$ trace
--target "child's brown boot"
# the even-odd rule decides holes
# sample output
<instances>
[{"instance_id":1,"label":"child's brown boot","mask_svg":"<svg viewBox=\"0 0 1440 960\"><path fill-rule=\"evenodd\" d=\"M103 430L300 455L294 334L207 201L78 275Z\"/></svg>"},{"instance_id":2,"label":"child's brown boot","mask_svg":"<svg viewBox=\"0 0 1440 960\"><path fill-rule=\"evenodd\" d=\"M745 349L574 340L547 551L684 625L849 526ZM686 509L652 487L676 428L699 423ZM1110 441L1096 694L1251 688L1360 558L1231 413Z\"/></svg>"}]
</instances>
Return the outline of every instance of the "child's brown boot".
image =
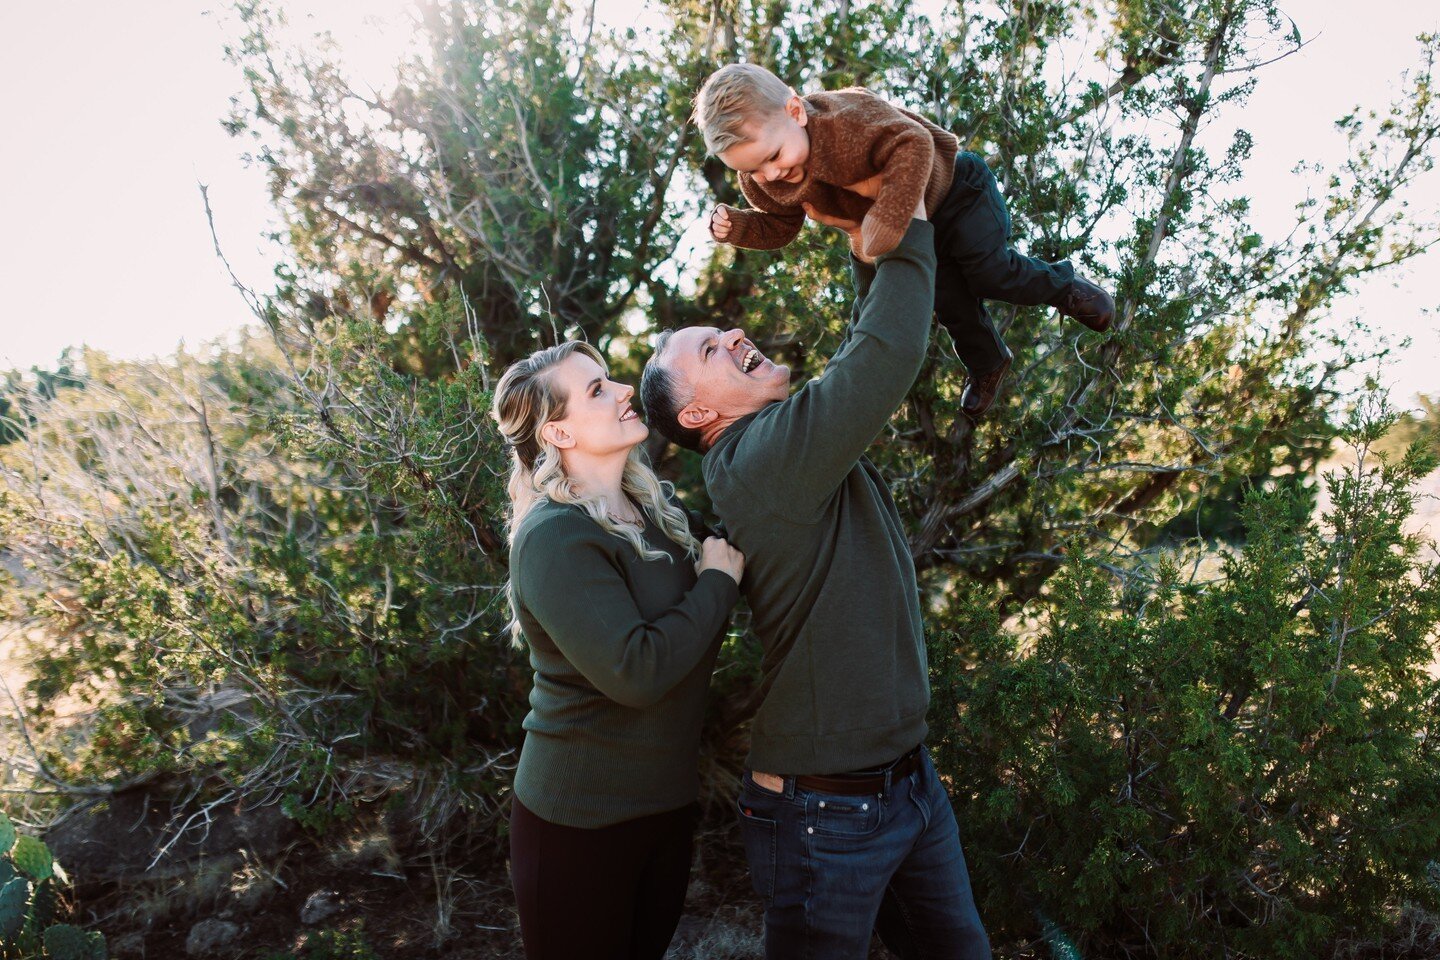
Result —
<instances>
[{"instance_id":1,"label":"child's brown boot","mask_svg":"<svg viewBox=\"0 0 1440 960\"><path fill-rule=\"evenodd\" d=\"M1103 332L1109 327L1113 318L1115 307L1114 299L1102 288L1076 275L1068 287L1048 303L1064 315L1074 318L1088 328L1097 332Z\"/></svg>"},{"instance_id":2,"label":"child's brown boot","mask_svg":"<svg viewBox=\"0 0 1440 960\"><path fill-rule=\"evenodd\" d=\"M1004 356L1000 365L986 374L969 376L961 396L960 403L962 412L972 420L977 420L987 412L993 404L1000 386L1012 365L1013 355L1008 348L1004 348Z\"/></svg>"}]
</instances>

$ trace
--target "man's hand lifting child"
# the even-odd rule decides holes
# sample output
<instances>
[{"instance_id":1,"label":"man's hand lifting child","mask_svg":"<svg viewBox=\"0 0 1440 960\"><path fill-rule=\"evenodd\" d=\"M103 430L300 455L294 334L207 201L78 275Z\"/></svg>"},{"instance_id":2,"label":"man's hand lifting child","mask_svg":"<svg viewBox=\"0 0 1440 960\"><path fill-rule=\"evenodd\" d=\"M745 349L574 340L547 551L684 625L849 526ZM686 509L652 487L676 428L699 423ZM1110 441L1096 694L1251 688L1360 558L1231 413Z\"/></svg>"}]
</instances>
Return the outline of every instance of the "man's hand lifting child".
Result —
<instances>
[{"instance_id":1,"label":"man's hand lifting child","mask_svg":"<svg viewBox=\"0 0 1440 960\"><path fill-rule=\"evenodd\" d=\"M859 246L858 239L862 224L858 221L819 212L811 203L806 202L801 205L809 218L824 225L844 231L851 239L852 252L859 261L872 263L858 252ZM878 190L880 179L878 176L847 188L861 194L857 187L873 190ZM926 220L927 216L922 198L913 214L913 219Z\"/></svg>"}]
</instances>

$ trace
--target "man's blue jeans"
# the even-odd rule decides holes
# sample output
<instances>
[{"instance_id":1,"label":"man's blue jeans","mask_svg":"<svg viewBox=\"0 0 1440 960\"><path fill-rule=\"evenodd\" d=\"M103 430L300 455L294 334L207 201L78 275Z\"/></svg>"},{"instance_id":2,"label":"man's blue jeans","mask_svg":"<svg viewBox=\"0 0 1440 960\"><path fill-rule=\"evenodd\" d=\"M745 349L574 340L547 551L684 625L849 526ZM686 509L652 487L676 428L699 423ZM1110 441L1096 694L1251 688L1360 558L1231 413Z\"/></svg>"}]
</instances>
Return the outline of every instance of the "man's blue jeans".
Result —
<instances>
[{"instance_id":1,"label":"man's blue jeans","mask_svg":"<svg viewBox=\"0 0 1440 960\"><path fill-rule=\"evenodd\" d=\"M738 801L741 828L752 881L765 906L765 943L767 960L866 960L872 929L901 960L976 960L991 957L988 939L975 906L954 812L926 752L920 767L907 776L896 778L877 796L847 796L816 793L796 786L794 778L786 777L780 794L758 786L747 770Z\"/></svg>"}]
</instances>

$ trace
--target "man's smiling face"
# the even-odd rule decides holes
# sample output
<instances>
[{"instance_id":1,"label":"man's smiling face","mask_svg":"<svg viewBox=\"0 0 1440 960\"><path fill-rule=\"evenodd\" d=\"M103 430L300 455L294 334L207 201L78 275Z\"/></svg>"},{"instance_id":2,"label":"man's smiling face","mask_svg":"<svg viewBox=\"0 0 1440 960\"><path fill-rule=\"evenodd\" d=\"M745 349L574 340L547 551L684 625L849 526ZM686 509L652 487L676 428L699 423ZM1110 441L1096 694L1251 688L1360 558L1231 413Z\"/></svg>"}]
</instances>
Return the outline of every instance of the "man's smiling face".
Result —
<instances>
[{"instance_id":1,"label":"man's smiling face","mask_svg":"<svg viewBox=\"0 0 1440 960\"><path fill-rule=\"evenodd\" d=\"M664 366L693 392L692 400L679 412L680 423L688 428L701 429L714 420L733 420L759 410L771 403L786 399L789 391L789 368L765 358L740 328L724 331L711 327L691 327L678 330L666 344Z\"/></svg>"}]
</instances>

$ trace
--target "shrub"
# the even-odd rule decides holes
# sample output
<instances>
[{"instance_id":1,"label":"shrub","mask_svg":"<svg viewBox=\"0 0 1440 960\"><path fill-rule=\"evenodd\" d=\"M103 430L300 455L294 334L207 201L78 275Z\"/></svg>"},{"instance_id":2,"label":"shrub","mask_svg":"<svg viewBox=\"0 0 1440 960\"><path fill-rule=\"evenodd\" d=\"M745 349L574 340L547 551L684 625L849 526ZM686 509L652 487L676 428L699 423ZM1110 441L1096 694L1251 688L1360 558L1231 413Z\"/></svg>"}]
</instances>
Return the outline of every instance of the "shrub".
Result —
<instances>
[{"instance_id":1,"label":"shrub","mask_svg":"<svg viewBox=\"0 0 1440 960\"><path fill-rule=\"evenodd\" d=\"M415 477L359 475L398 468L329 457L336 441L313 438L296 418L290 383L275 344L258 338L203 358L181 354L170 364L125 364L87 352L83 389L27 402L34 418L25 441L0 449L0 540L30 568L28 582L8 592L16 619L36 628L30 687L38 733L75 740L38 758L56 779L80 785L174 778L207 802L274 800L311 828L345 815L358 800L404 789L429 812L428 827L483 804L505 786L493 771L508 758L518 735L519 661L507 640L503 567L457 542L468 534L464 516L441 490L426 492ZM475 429L471 401L486 395L467 382L430 395L413 410L415 430L437 423L431 441L461 463L480 464L495 456ZM52 712L62 696L94 705L90 722L77 727ZM374 370L369 396L383 397L395 385ZM410 448L422 471L441 469L427 449Z\"/></svg>"},{"instance_id":2,"label":"shrub","mask_svg":"<svg viewBox=\"0 0 1440 960\"><path fill-rule=\"evenodd\" d=\"M1440 570L1431 547L1403 529L1416 501L1410 485L1435 463L1416 447L1395 463L1376 462L1364 446L1380 433L1365 431L1357 466L1327 477L1332 507L1316 522L1292 488L1251 492L1242 507L1247 543L1206 583L1165 559L1122 575L1077 559L1055 581L1034 637L1021 641L992 622L934 644L935 717L942 773L950 778L989 923L1031 937L1044 917L1061 918L1087 955L1119 956L1311 958L1338 937L1376 934L1401 903L1440 905L1440 888L1426 876L1440 843L1440 680L1427 671L1437 656L1435 629L1440 619ZM962 643L978 665L966 670Z\"/></svg>"}]
</instances>

